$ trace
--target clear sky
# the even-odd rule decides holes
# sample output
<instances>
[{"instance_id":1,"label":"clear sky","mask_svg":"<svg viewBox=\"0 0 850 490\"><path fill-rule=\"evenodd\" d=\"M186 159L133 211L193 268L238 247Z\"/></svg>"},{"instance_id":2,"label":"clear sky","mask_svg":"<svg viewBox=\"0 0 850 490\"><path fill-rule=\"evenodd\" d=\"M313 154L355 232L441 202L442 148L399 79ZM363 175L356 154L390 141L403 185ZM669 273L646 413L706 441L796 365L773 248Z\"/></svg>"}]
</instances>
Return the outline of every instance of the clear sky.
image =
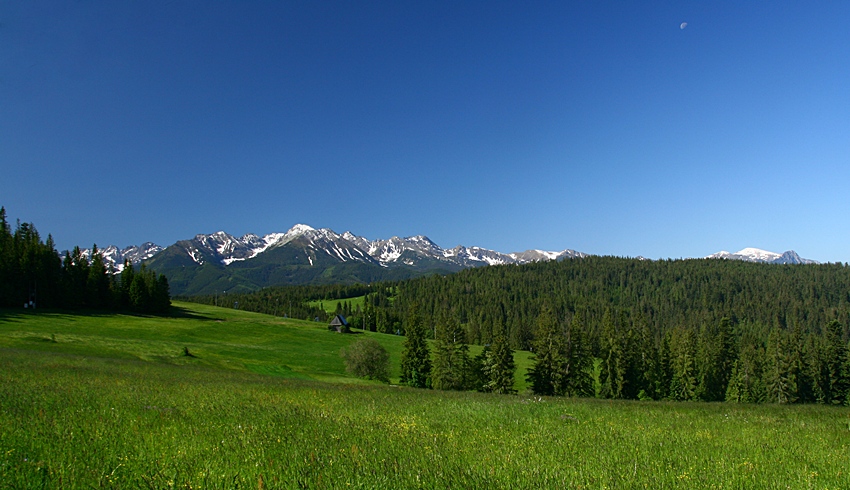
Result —
<instances>
[{"instance_id":1,"label":"clear sky","mask_svg":"<svg viewBox=\"0 0 850 490\"><path fill-rule=\"evenodd\" d=\"M79 245L166 244L221 229L235 235L284 231L298 222L375 239L424 234L445 248L461 244L511 252L533 248L655 258L700 257L719 251L756 247L778 252L793 249L806 259L850 262L850 2L749 1L399 2L0 1L0 202L10 218L34 223L43 235L52 234L60 250Z\"/></svg>"}]
</instances>

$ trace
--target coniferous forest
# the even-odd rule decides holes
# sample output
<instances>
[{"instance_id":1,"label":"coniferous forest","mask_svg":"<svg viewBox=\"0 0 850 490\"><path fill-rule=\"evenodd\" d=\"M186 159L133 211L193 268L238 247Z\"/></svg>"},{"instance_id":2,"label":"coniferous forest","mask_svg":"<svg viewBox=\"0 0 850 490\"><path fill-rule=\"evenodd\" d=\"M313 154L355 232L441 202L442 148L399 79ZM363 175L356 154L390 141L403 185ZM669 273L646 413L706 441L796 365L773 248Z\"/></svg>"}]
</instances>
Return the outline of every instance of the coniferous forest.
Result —
<instances>
[{"instance_id":1,"label":"coniferous forest","mask_svg":"<svg viewBox=\"0 0 850 490\"><path fill-rule=\"evenodd\" d=\"M850 266L843 264L779 265L708 259L654 261L612 257L589 257L581 259L468 269L455 274L371 285L273 288L229 298L242 308L269 313L287 313L280 305L298 304L291 316L325 320L325 312L305 301L320 299L328 300L356 326L384 333L405 333L410 327L436 341L435 364L437 386L470 387L477 383L457 384L462 375L446 373L446 366L468 365L481 371L480 362L455 362L439 352L454 349L459 327L466 343L490 346L501 338L512 349L532 350L536 361L529 374L529 384L537 394L634 399L846 404L850 395L850 361L848 357L848 322L850 318ZM347 299L365 295L365 300L353 307ZM214 297L200 297L196 301L213 303ZM441 332L452 332L450 339L441 338Z\"/></svg>"},{"instance_id":2,"label":"coniferous forest","mask_svg":"<svg viewBox=\"0 0 850 490\"><path fill-rule=\"evenodd\" d=\"M137 271L130 263L125 263L121 272L117 275L94 246L90 257L85 256L77 246L63 257L57 252L50 234L44 242L33 224L18 222L13 232L7 221L5 209L0 207L0 307L54 308L75 309L108 309L127 310L145 313L163 313L171 306L167 277L158 274L142 265Z\"/></svg>"}]
</instances>

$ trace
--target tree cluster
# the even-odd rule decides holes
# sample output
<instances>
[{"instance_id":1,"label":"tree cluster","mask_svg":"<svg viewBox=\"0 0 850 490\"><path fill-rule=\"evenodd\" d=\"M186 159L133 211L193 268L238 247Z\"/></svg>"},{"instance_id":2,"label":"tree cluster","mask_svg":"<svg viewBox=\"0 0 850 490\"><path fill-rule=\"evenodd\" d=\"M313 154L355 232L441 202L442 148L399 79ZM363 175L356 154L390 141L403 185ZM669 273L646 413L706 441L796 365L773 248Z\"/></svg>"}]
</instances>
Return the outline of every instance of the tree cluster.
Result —
<instances>
[{"instance_id":1,"label":"tree cluster","mask_svg":"<svg viewBox=\"0 0 850 490\"><path fill-rule=\"evenodd\" d=\"M57 252L51 235L43 242L33 223L18 223L13 233L7 221L4 207L0 209L0 306L79 309L121 309L153 313L166 312L170 305L169 285L165 276L156 274L142 265L137 272L128 261L119 276L107 263L95 244L89 257L76 247L62 258Z\"/></svg>"},{"instance_id":2,"label":"tree cluster","mask_svg":"<svg viewBox=\"0 0 850 490\"><path fill-rule=\"evenodd\" d=\"M414 304L405 326L406 336L402 354L400 383L414 387L447 390L473 390L505 394L514 393L514 376L515 368L512 350L501 334L491 346L485 346L480 355L471 360L464 331L451 315L445 315L434 327L435 341L432 355L425 338L426 329L418 312L418 305Z\"/></svg>"}]
</instances>

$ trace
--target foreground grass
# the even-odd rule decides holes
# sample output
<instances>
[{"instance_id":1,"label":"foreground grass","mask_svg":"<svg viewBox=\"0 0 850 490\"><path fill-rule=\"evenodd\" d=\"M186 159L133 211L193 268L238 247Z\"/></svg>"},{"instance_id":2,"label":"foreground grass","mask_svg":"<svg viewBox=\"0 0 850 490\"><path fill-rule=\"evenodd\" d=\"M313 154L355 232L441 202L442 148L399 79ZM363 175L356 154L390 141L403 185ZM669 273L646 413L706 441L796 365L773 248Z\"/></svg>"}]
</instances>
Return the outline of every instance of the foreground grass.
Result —
<instances>
[{"instance_id":1,"label":"foreground grass","mask_svg":"<svg viewBox=\"0 0 850 490\"><path fill-rule=\"evenodd\" d=\"M113 315L24 314L0 310L0 488L682 488L850 488L850 411L839 407L620 402L422 391L363 382L345 376L338 348L364 335L372 335L390 351L396 370L402 338L373 334L347 336L328 333L323 325L184 303L175 318L155 318ZM195 357L181 355L185 345ZM528 363L526 352L517 361Z\"/></svg>"},{"instance_id":2,"label":"foreground grass","mask_svg":"<svg viewBox=\"0 0 850 490\"><path fill-rule=\"evenodd\" d=\"M850 484L850 419L846 410L820 406L748 406L709 404L616 402L434 392L375 385L332 384L298 379L287 379L201 367L160 364L124 359L104 359L46 352L0 349L0 486L11 488L448 488L848 488Z\"/></svg>"}]
</instances>

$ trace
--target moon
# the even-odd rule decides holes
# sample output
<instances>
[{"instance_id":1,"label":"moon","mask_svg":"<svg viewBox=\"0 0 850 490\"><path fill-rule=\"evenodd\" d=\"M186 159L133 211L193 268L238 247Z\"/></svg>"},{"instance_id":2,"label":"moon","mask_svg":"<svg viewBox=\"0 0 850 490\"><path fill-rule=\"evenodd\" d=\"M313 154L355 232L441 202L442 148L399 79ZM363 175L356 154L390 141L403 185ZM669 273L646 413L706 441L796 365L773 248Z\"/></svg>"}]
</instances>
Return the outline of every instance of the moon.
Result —
<instances>
[{"instance_id":1,"label":"moon","mask_svg":"<svg viewBox=\"0 0 850 490\"><path fill-rule=\"evenodd\" d=\"M688 25L687 22L682 22L679 27L681 28L679 29L683 29Z\"/></svg>"}]
</instances>

